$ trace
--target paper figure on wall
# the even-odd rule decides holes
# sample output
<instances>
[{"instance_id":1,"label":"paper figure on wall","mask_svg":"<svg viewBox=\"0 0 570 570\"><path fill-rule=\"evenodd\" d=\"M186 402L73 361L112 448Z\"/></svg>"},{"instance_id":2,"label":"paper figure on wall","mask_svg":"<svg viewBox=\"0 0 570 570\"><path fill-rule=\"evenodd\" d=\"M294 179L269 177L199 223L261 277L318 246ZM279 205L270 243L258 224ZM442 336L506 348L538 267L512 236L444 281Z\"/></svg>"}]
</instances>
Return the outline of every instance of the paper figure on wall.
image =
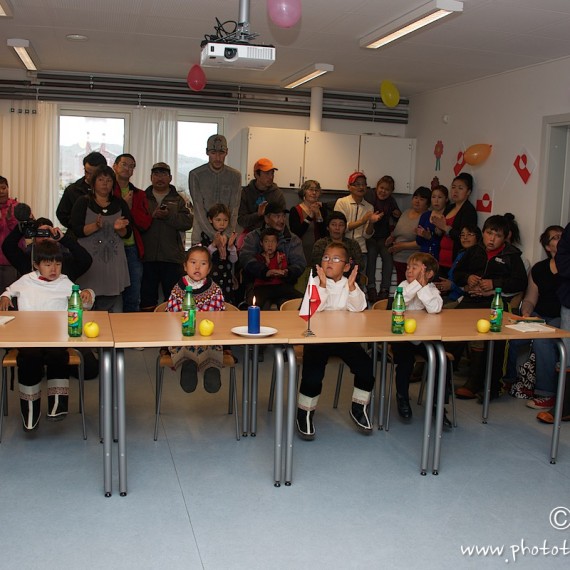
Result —
<instances>
[{"instance_id":1,"label":"paper figure on wall","mask_svg":"<svg viewBox=\"0 0 570 570\"><path fill-rule=\"evenodd\" d=\"M492 200L488 193L484 193L481 199L477 199L476 204L476 211L484 213L492 213Z\"/></svg>"},{"instance_id":2,"label":"paper figure on wall","mask_svg":"<svg viewBox=\"0 0 570 570\"><path fill-rule=\"evenodd\" d=\"M440 171L441 169L441 164L440 160L442 155L443 155L444 146L441 140L438 140L435 145L434 150L434 154L436 158L435 169L435 171Z\"/></svg>"},{"instance_id":3,"label":"paper figure on wall","mask_svg":"<svg viewBox=\"0 0 570 570\"><path fill-rule=\"evenodd\" d=\"M536 167L536 162L524 146L516 157L514 161L514 167L524 183L526 185L528 181Z\"/></svg>"},{"instance_id":4,"label":"paper figure on wall","mask_svg":"<svg viewBox=\"0 0 570 570\"><path fill-rule=\"evenodd\" d=\"M455 175L457 177L465 165L466 164L464 156L464 152L462 150L458 152L455 166L453 168Z\"/></svg>"}]
</instances>

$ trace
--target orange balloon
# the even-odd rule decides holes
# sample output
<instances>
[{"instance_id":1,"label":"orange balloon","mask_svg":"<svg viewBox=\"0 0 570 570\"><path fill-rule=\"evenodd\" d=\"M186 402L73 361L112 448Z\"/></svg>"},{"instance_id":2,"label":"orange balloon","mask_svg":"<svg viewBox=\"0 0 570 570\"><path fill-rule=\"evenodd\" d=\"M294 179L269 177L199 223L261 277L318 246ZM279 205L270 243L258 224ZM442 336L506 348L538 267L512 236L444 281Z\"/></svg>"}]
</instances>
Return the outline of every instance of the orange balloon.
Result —
<instances>
[{"instance_id":1,"label":"orange balloon","mask_svg":"<svg viewBox=\"0 0 570 570\"><path fill-rule=\"evenodd\" d=\"M467 164L472 165L476 165L481 164L488 158L491 153L492 145L486 144L476 144L470 146L464 153L464 159Z\"/></svg>"},{"instance_id":2,"label":"orange balloon","mask_svg":"<svg viewBox=\"0 0 570 570\"><path fill-rule=\"evenodd\" d=\"M188 74L187 79L187 83L190 88L194 91L201 91L205 87L206 83L206 76L203 70L199 65L195 64L191 68Z\"/></svg>"}]
</instances>

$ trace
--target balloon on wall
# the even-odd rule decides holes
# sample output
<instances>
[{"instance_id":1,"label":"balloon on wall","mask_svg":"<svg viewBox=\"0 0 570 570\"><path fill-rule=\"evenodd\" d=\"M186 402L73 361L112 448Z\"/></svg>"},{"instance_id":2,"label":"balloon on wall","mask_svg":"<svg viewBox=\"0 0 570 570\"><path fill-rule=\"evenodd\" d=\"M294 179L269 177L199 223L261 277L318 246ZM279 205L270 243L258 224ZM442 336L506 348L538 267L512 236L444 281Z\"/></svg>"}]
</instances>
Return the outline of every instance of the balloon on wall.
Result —
<instances>
[{"instance_id":1,"label":"balloon on wall","mask_svg":"<svg viewBox=\"0 0 570 570\"><path fill-rule=\"evenodd\" d=\"M400 95L398 89L391 81L385 80L381 84L380 89L380 93L382 101L387 108L393 108L397 106L400 100Z\"/></svg>"},{"instance_id":2,"label":"balloon on wall","mask_svg":"<svg viewBox=\"0 0 570 570\"><path fill-rule=\"evenodd\" d=\"M187 79L187 83L190 89L194 91L201 91L205 87L206 83L206 76L203 70L200 65L196 64L191 67L191 68L188 74Z\"/></svg>"},{"instance_id":3,"label":"balloon on wall","mask_svg":"<svg viewBox=\"0 0 570 570\"><path fill-rule=\"evenodd\" d=\"M481 164L488 158L491 153L492 145L486 144L475 144L468 147L464 154L464 158L466 163L470 165L476 165Z\"/></svg>"},{"instance_id":4,"label":"balloon on wall","mask_svg":"<svg viewBox=\"0 0 570 570\"><path fill-rule=\"evenodd\" d=\"M289 28L294 26L299 20L301 16L301 0L267 0L267 8L269 17L272 22L279 27L284 28Z\"/></svg>"}]
</instances>

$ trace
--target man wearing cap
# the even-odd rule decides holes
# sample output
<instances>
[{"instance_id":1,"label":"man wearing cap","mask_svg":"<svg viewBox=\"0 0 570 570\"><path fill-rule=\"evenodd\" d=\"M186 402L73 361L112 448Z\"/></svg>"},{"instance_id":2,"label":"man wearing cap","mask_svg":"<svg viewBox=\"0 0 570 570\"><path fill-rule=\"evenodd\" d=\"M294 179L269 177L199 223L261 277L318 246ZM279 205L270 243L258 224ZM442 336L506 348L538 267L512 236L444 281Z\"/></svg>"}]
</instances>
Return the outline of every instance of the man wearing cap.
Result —
<instances>
[{"instance_id":1,"label":"man wearing cap","mask_svg":"<svg viewBox=\"0 0 570 570\"><path fill-rule=\"evenodd\" d=\"M372 205L363 199L367 189L367 183L366 176L361 172L354 172L349 176L348 185L349 195L338 199L333 210L342 212L345 216L348 222L346 236L357 241L363 254L367 253L366 240L374 234L374 225L380 218L380 212L375 212ZM366 267L359 267L359 272L364 272ZM364 255L363 260L363 265L365 265L366 258Z\"/></svg>"},{"instance_id":2,"label":"man wearing cap","mask_svg":"<svg viewBox=\"0 0 570 570\"><path fill-rule=\"evenodd\" d=\"M142 311L153 311L159 301L159 285L161 285L163 298L168 299L172 289L183 273L184 247L182 234L191 228L193 217L188 208L186 202L171 183L172 178L170 166L162 161L153 165L151 172L151 184L145 191L152 222L148 230L142 234L144 247L143 270L140 307Z\"/></svg>"},{"instance_id":3,"label":"man wearing cap","mask_svg":"<svg viewBox=\"0 0 570 570\"><path fill-rule=\"evenodd\" d=\"M202 232L211 239L214 239L215 232L208 220L207 215L208 210L216 204L222 203L229 207L230 213L229 233L233 232L236 228L241 189L241 172L224 164L228 152L227 139L222 135L216 134L208 138L206 151L209 162L190 171L188 181L190 195L192 199L194 212L194 222L192 234L192 245L202 242Z\"/></svg>"},{"instance_id":4,"label":"man wearing cap","mask_svg":"<svg viewBox=\"0 0 570 570\"><path fill-rule=\"evenodd\" d=\"M286 224L286 215L289 211L275 203L268 203L264 210L264 221L266 227L275 229L279 234L277 250L284 253L287 258L287 275L284 281L294 285L305 269L307 264L304 256L302 243L299 237L291 232ZM246 236L238 258L246 276L255 276L256 255L262 252L261 241L261 228L257 228Z\"/></svg>"},{"instance_id":5,"label":"man wearing cap","mask_svg":"<svg viewBox=\"0 0 570 570\"><path fill-rule=\"evenodd\" d=\"M274 182L274 172L278 169L273 165L272 161L266 158L260 158L254 165L254 179L246 186L242 190L238 218L238 223L244 230L248 232L261 227L263 225L265 210L268 204L273 203L283 210L286 208L285 198L281 190Z\"/></svg>"},{"instance_id":6,"label":"man wearing cap","mask_svg":"<svg viewBox=\"0 0 570 570\"><path fill-rule=\"evenodd\" d=\"M77 199L82 196L87 195L91 188L92 177L97 167L107 165L107 161L104 155L95 151L88 154L83 158L84 176L67 186L63 194L56 211L56 215L61 224L67 228L70 228L71 218L71 213L74 204Z\"/></svg>"}]
</instances>

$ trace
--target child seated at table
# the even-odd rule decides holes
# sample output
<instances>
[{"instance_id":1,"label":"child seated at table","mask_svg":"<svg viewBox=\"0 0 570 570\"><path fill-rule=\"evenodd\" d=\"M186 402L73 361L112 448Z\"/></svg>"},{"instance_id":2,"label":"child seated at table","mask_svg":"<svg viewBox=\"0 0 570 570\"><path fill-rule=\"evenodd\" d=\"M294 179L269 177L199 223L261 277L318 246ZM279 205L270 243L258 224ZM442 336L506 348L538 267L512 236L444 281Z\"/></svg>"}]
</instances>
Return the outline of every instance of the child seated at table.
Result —
<instances>
[{"instance_id":1,"label":"child seated at table","mask_svg":"<svg viewBox=\"0 0 570 570\"><path fill-rule=\"evenodd\" d=\"M191 286L197 311L221 311L225 310L223 293L220 288L208 275L211 269L211 258L208 249L203 246L197 245L190 248L186 253L184 267L186 273L173 288L167 303L166 311L181 312L186 286ZM183 390L188 393L195 391L198 381L198 373L203 373L203 382L205 390L210 393L217 393L221 386L220 370L223 365L223 346L198 346L168 347L175 369L181 367L180 384Z\"/></svg>"},{"instance_id":2,"label":"child seated at table","mask_svg":"<svg viewBox=\"0 0 570 570\"><path fill-rule=\"evenodd\" d=\"M248 306L253 304L253 297L257 298L255 303L263 310L269 310L272 304L279 306L284 302L291 299L299 298L303 295L297 291L293 284L285 282L288 274L288 262L286 254L278 250L279 232L275 229L268 227L261 232L260 239L262 252L255 256L255 262L248 264L247 272L254 277L253 287L249 291L247 297Z\"/></svg>"},{"instance_id":3,"label":"child seated at table","mask_svg":"<svg viewBox=\"0 0 570 570\"><path fill-rule=\"evenodd\" d=\"M212 268L210 274L211 278L220 288L224 296L224 300L228 302L233 302L234 298L234 266L238 259L237 251L235 243L237 234L233 232L228 236L226 232L229 225L230 217L230 212L228 206L224 204L219 203L214 205L208 210L207 215L208 220L215 232L213 239L208 236L205 232L202 232L200 245L207 247L212 259Z\"/></svg>"},{"instance_id":4,"label":"child seated at table","mask_svg":"<svg viewBox=\"0 0 570 570\"><path fill-rule=\"evenodd\" d=\"M482 242L468 249L454 271L454 278L457 285L463 288L465 294L456 309L471 308L489 308L495 293L495 288L500 287L503 294L510 296L525 290L527 285L527 276L520 250L506 241L510 230L509 222L503 215L493 215L484 222ZM457 397L463 399L482 399L485 377L486 347L473 343L470 347L470 363L468 380L465 385L455 391ZM506 345L506 341L495 341L492 364L491 385L491 400L500 396L500 380L503 375L504 354ZM509 309L505 299L505 310Z\"/></svg>"},{"instance_id":5,"label":"child seated at table","mask_svg":"<svg viewBox=\"0 0 570 570\"><path fill-rule=\"evenodd\" d=\"M333 355L341 358L349 367L354 376L354 386L350 416L359 430L368 434L372 432L372 423L368 414L368 406L374 385L374 380L372 360L359 343L346 342L329 344L308 344L304 346L301 384L298 395L297 430L302 439L311 440L315 438L314 414L322 389L322 383L328 358ZM353 268L348 278L342 275L350 269L349 255L345 245L339 242L333 242L325 250L320 264L316 265L318 283L317 288L320 299L316 312L327 310L360 312L366 309L367 305L365 294L357 285L358 265ZM312 279L310 279L305 296L310 296Z\"/></svg>"},{"instance_id":6,"label":"child seated at table","mask_svg":"<svg viewBox=\"0 0 570 570\"><path fill-rule=\"evenodd\" d=\"M443 302L439 291L434 284L433 281L439 270L439 265L437 261L432 255L425 253L415 253L408 258L406 272L406 280L398 284L403 290L403 294L407 311L420 310L424 309L429 313L438 313L442 311ZM413 417L409 397L409 386L414 364L413 356L417 354L427 359L427 353L425 347L422 343L408 342L395 342L391 345L396 369L396 398L398 413L402 419L409 420ZM446 426L449 421L444 413L444 422Z\"/></svg>"},{"instance_id":7,"label":"child seated at table","mask_svg":"<svg viewBox=\"0 0 570 570\"><path fill-rule=\"evenodd\" d=\"M41 381L46 367L48 393L48 420L56 421L64 419L68 412L69 378L68 351L65 347L49 348L19 348L17 358L21 413L24 431L28 432L37 429L41 414ZM33 254L34 271L23 276L7 288L0 298L0 310L6 311L13 307L11 298L18 298L18 311L66 311L73 284L67 276L61 274L63 255L60 244L52 241L45 241L35 246ZM80 293L85 309L90 309L96 299L92 289L85 289Z\"/></svg>"}]
</instances>

